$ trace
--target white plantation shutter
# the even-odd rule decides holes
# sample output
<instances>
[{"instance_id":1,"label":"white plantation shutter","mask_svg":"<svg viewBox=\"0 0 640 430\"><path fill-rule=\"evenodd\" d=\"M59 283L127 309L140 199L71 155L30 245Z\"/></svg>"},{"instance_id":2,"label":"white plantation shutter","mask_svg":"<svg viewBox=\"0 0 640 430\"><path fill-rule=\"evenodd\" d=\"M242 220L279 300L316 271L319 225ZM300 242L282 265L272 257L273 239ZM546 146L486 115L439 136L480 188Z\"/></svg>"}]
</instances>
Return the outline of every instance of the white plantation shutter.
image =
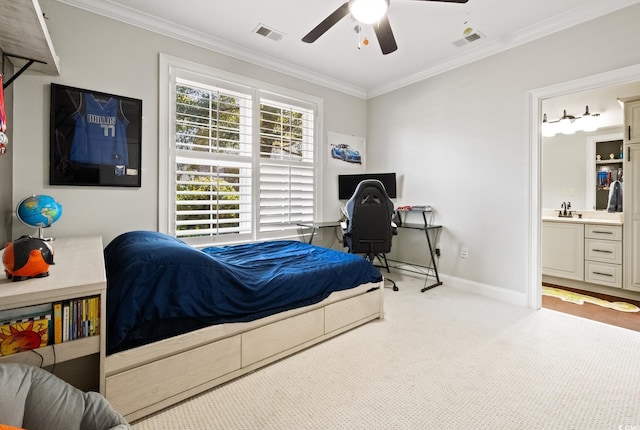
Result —
<instances>
[{"instance_id":1,"label":"white plantation shutter","mask_svg":"<svg viewBox=\"0 0 640 430\"><path fill-rule=\"evenodd\" d=\"M226 243L297 236L297 223L313 221L315 208L315 137L317 104L270 91L266 92L255 86L220 79L175 68L168 76L170 87L168 101L175 104L175 109L169 109L171 147L167 154L172 171L168 176L168 231L191 244Z\"/></svg>"},{"instance_id":2,"label":"white plantation shutter","mask_svg":"<svg viewBox=\"0 0 640 430\"><path fill-rule=\"evenodd\" d=\"M313 110L306 108L264 98L260 102L260 167L259 232L283 231L296 229L298 222L313 222L314 201Z\"/></svg>"},{"instance_id":3,"label":"white plantation shutter","mask_svg":"<svg viewBox=\"0 0 640 430\"><path fill-rule=\"evenodd\" d=\"M292 229L297 228L296 223L313 221L313 167L288 163L277 164L273 163L261 163L260 168L260 232Z\"/></svg>"},{"instance_id":4,"label":"white plantation shutter","mask_svg":"<svg viewBox=\"0 0 640 430\"><path fill-rule=\"evenodd\" d=\"M178 78L176 83L175 190L175 236L181 238L193 238L229 235L240 237L252 234L252 178L251 174L252 140L251 128L252 118L252 96L248 90L242 91L231 88L210 86Z\"/></svg>"},{"instance_id":5,"label":"white plantation shutter","mask_svg":"<svg viewBox=\"0 0 640 430\"><path fill-rule=\"evenodd\" d=\"M179 158L176 173L176 237L188 237L211 236L229 234L246 234L251 232L251 173L250 164L234 163L226 165L210 163L206 160L194 160L190 163L185 159Z\"/></svg>"}]
</instances>

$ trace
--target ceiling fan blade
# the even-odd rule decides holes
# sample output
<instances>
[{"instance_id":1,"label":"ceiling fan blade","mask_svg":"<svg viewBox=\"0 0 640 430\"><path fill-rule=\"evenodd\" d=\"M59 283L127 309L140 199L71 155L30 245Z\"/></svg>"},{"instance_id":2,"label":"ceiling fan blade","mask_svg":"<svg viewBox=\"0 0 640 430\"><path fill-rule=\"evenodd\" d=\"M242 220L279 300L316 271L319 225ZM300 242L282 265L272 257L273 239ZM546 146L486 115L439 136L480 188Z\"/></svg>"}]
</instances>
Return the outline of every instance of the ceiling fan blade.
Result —
<instances>
[{"instance_id":1,"label":"ceiling fan blade","mask_svg":"<svg viewBox=\"0 0 640 430\"><path fill-rule=\"evenodd\" d=\"M312 30L306 35L302 39L302 41L308 43L312 43L315 41L333 26L343 18L349 13L349 2L346 2L342 5L326 18Z\"/></svg>"},{"instance_id":2,"label":"ceiling fan blade","mask_svg":"<svg viewBox=\"0 0 640 430\"><path fill-rule=\"evenodd\" d=\"M444 2L459 3L462 4L466 3L470 0L414 0L417 1L425 1Z\"/></svg>"},{"instance_id":3,"label":"ceiling fan blade","mask_svg":"<svg viewBox=\"0 0 640 430\"><path fill-rule=\"evenodd\" d=\"M397 50L397 46L389 21L386 15L381 18L377 24L372 24L381 49L384 55L391 53Z\"/></svg>"}]
</instances>

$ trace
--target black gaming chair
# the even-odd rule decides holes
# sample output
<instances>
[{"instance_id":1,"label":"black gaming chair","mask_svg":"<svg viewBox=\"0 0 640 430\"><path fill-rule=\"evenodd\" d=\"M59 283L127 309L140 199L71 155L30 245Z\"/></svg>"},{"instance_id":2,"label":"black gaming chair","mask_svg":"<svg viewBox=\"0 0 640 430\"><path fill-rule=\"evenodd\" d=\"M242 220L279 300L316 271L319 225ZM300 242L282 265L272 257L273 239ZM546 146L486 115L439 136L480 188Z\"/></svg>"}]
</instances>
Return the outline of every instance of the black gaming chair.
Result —
<instances>
[{"instance_id":1,"label":"black gaming chair","mask_svg":"<svg viewBox=\"0 0 640 430\"><path fill-rule=\"evenodd\" d=\"M361 181L358 185L351 199L346 204L347 224L345 229L343 225L343 240L350 253L363 254L372 264L376 257L381 261L386 269L390 272L386 257L386 253L390 252L395 228L392 222L394 206L383 185L379 180L370 179ZM397 287L393 281L389 280L393 285L393 290L398 291Z\"/></svg>"}]
</instances>

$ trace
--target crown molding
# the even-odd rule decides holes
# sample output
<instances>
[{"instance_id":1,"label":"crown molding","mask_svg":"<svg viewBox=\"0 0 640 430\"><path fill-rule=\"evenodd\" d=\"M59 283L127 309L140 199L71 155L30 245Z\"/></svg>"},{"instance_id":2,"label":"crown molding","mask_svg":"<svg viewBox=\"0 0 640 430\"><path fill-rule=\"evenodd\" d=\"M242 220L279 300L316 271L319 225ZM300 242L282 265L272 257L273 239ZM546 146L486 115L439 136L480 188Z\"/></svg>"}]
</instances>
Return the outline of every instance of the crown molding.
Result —
<instances>
[{"instance_id":1,"label":"crown molding","mask_svg":"<svg viewBox=\"0 0 640 430\"><path fill-rule=\"evenodd\" d=\"M289 63L275 60L260 53L202 33L113 2L109 0L55 0L59 2L160 34L244 61L350 95L364 99L375 97L454 69L560 31L638 3L640 0L592 0L579 7L532 26L525 28L506 41L485 41L460 54L437 63L420 72L388 84L368 90Z\"/></svg>"},{"instance_id":2,"label":"crown molding","mask_svg":"<svg viewBox=\"0 0 640 430\"><path fill-rule=\"evenodd\" d=\"M183 26L168 21L107 0L57 0L58 2L84 10L172 38L244 61L325 87L357 97L367 99L367 91L363 88L349 84L292 64L275 60L260 53L205 34Z\"/></svg>"},{"instance_id":3,"label":"crown molding","mask_svg":"<svg viewBox=\"0 0 640 430\"><path fill-rule=\"evenodd\" d=\"M582 6L531 26L525 28L516 34L508 41L486 41L474 47L475 49L437 63L425 70L384 86L375 88L368 91L368 98L375 97L395 90L482 59L572 27L630 6L640 3L640 0L609 0L605 2L600 0L594 0ZM471 48L472 45L468 45L464 48Z\"/></svg>"}]
</instances>

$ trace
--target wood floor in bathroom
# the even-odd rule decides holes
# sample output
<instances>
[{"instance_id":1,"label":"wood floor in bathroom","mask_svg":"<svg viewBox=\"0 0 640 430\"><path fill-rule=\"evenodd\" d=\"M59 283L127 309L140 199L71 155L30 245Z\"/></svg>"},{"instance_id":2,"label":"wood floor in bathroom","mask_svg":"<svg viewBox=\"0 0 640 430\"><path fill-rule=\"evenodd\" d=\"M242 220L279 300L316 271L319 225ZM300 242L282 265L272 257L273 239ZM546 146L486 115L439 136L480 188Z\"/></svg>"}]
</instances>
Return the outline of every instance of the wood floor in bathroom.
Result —
<instances>
[{"instance_id":1,"label":"wood floor in bathroom","mask_svg":"<svg viewBox=\"0 0 640 430\"><path fill-rule=\"evenodd\" d=\"M590 303L577 304L565 301L560 298L542 295L542 306L546 308L605 323L633 330L640 332L640 312L625 312L605 307ZM590 296L605 300L611 302L624 302L632 304L640 308L640 301L617 297L570 288L544 283L543 285L548 287L557 288Z\"/></svg>"}]
</instances>

